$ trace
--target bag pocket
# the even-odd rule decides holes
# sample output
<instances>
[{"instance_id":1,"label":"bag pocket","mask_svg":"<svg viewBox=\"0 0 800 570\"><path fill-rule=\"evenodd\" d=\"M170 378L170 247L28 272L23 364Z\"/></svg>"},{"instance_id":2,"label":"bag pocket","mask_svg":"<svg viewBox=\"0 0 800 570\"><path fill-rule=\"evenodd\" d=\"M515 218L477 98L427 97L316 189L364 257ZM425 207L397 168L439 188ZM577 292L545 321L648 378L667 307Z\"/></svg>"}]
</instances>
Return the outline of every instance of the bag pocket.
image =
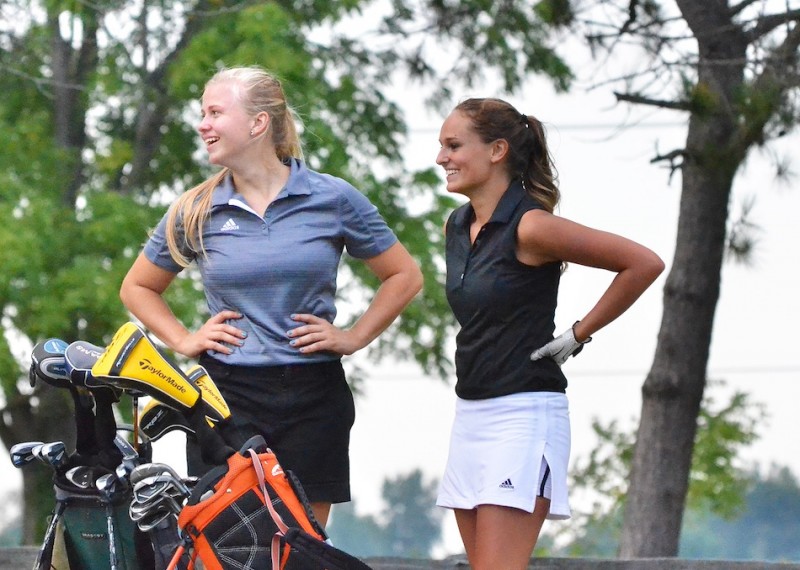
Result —
<instances>
[{"instance_id":1,"label":"bag pocket","mask_svg":"<svg viewBox=\"0 0 800 570\"><path fill-rule=\"evenodd\" d=\"M208 555L212 554L222 570L231 570L245 568L271 568L271 546L273 537L278 530L260 496L255 491L250 490L231 503L208 523L202 531L202 535L210 552L203 552L203 540L195 543L200 558L210 569Z\"/></svg>"}]
</instances>

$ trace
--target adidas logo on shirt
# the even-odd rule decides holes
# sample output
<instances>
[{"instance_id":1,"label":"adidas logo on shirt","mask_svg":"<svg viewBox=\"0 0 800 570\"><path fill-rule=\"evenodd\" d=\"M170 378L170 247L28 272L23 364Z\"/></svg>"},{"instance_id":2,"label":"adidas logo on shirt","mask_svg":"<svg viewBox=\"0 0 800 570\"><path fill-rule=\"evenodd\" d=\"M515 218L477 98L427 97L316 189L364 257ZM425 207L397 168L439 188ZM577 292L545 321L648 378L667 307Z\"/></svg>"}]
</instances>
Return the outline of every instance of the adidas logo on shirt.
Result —
<instances>
[{"instance_id":1,"label":"adidas logo on shirt","mask_svg":"<svg viewBox=\"0 0 800 570\"><path fill-rule=\"evenodd\" d=\"M220 231L228 231L237 230L240 228L239 227L232 218L229 218L225 223L220 229Z\"/></svg>"},{"instance_id":2,"label":"adidas logo on shirt","mask_svg":"<svg viewBox=\"0 0 800 570\"><path fill-rule=\"evenodd\" d=\"M514 487L510 479L510 478L502 482L499 486L502 489L507 489L512 490L515 488Z\"/></svg>"}]
</instances>

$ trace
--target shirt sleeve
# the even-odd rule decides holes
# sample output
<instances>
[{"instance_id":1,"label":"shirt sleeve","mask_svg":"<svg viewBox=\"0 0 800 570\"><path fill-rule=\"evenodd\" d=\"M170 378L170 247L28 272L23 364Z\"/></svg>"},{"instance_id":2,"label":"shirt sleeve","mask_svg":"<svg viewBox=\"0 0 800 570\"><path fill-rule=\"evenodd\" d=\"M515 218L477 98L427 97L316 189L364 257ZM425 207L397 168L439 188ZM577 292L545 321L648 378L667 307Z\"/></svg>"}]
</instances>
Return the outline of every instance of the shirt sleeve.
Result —
<instances>
[{"instance_id":1,"label":"shirt sleeve","mask_svg":"<svg viewBox=\"0 0 800 570\"><path fill-rule=\"evenodd\" d=\"M345 249L353 258L364 259L374 257L387 250L398 241L394 233L388 226L376 207L360 192L349 184L343 183L340 201L340 208L341 222L343 226Z\"/></svg>"},{"instance_id":2,"label":"shirt sleeve","mask_svg":"<svg viewBox=\"0 0 800 570\"><path fill-rule=\"evenodd\" d=\"M155 265L170 272L177 273L182 271L183 267L174 260L169 250L166 237L166 228L168 211L162 218L153 233L145 244L143 251L144 256ZM189 252L184 252L189 254L190 258L195 257Z\"/></svg>"}]
</instances>

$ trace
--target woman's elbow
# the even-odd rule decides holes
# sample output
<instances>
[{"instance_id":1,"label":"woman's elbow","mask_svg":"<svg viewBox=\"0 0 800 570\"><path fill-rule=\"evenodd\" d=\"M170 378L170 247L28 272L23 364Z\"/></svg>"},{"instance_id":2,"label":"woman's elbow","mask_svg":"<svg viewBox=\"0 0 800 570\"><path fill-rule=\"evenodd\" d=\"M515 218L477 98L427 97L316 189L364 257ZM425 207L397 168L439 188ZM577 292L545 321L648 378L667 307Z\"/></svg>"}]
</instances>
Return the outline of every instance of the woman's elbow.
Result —
<instances>
[{"instance_id":1,"label":"woman's elbow","mask_svg":"<svg viewBox=\"0 0 800 570\"><path fill-rule=\"evenodd\" d=\"M421 270L418 266L415 266L415 282L416 292L419 293L422 289L424 285L424 278L423 274Z\"/></svg>"},{"instance_id":2,"label":"woman's elbow","mask_svg":"<svg viewBox=\"0 0 800 570\"><path fill-rule=\"evenodd\" d=\"M643 264L643 272L652 284L665 269L665 262L655 253L650 250L649 254Z\"/></svg>"},{"instance_id":3,"label":"woman's elbow","mask_svg":"<svg viewBox=\"0 0 800 570\"><path fill-rule=\"evenodd\" d=\"M151 287L144 283L131 271L126 276L121 283L119 291L119 298L125 307L130 311L140 301L151 292L156 293Z\"/></svg>"},{"instance_id":4,"label":"woman's elbow","mask_svg":"<svg viewBox=\"0 0 800 570\"><path fill-rule=\"evenodd\" d=\"M418 295L422 289L424 285L424 277L422 272L418 265L415 262L413 268L410 273L408 286L408 290L410 294L410 298L412 299Z\"/></svg>"},{"instance_id":5,"label":"woman's elbow","mask_svg":"<svg viewBox=\"0 0 800 570\"><path fill-rule=\"evenodd\" d=\"M134 286L127 277L122 281L119 291L119 297L123 305L127 308L129 308L131 303L134 296Z\"/></svg>"}]
</instances>

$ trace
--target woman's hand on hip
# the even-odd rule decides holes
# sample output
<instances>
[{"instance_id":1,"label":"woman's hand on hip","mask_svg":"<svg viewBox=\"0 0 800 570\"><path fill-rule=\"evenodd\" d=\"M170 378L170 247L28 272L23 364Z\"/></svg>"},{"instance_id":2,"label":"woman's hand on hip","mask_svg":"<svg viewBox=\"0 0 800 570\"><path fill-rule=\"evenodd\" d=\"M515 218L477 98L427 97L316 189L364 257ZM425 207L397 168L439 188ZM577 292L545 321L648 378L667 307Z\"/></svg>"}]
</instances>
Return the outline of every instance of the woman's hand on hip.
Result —
<instances>
[{"instance_id":1,"label":"woman's hand on hip","mask_svg":"<svg viewBox=\"0 0 800 570\"><path fill-rule=\"evenodd\" d=\"M352 354L364 346L352 331L341 330L326 320L311 314L294 314L290 317L296 322L306 323L287 332L287 335L290 339L290 345L296 348L303 353L310 353L322 351L328 351L343 355L348 355Z\"/></svg>"},{"instance_id":2,"label":"woman's hand on hip","mask_svg":"<svg viewBox=\"0 0 800 570\"><path fill-rule=\"evenodd\" d=\"M193 358L207 351L214 351L224 354L231 354L233 351L232 347L238 347L244 345L246 333L226 321L243 318L241 314L235 311L223 310L210 318L196 331L185 336L176 347L176 351L188 357Z\"/></svg>"}]
</instances>

